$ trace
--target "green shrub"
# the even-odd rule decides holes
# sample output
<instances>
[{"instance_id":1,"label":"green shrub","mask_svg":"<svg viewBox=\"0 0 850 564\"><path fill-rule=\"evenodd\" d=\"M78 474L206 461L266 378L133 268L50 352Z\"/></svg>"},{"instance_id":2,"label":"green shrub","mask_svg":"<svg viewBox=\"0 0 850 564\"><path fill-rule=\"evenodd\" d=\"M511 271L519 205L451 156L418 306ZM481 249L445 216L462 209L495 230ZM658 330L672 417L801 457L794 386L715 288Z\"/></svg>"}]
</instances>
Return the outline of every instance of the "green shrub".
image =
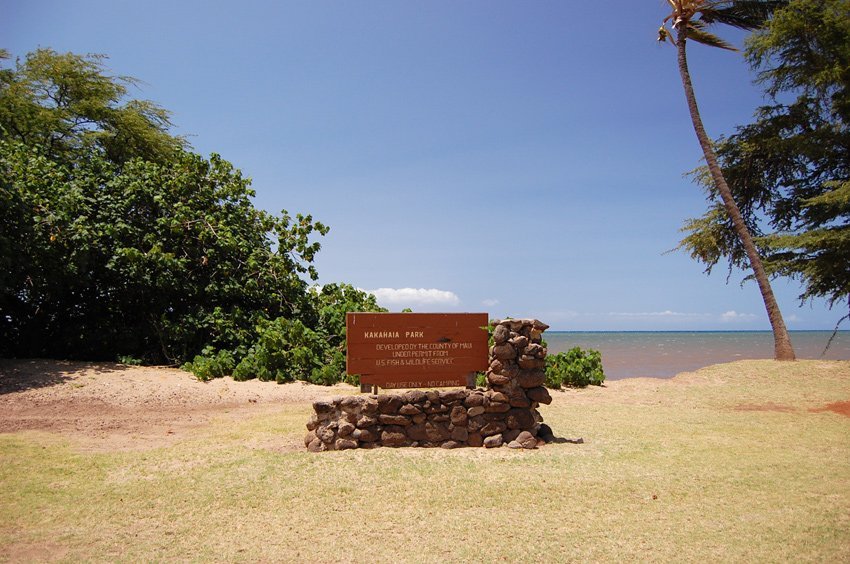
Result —
<instances>
[{"instance_id":1,"label":"green shrub","mask_svg":"<svg viewBox=\"0 0 850 564\"><path fill-rule=\"evenodd\" d=\"M231 352L226 350L221 350L216 353L211 347L206 347L200 355L196 355L192 362L185 363L181 368L194 374L198 380L206 381L229 374L233 371L235 364L233 356Z\"/></svg>"},{"instance_id":2,"label":"green shrub","mask_svg":"<svg viewBox=\"0 0 850 564\"><path fill-rule=\"evenodd\" d=\"M323 385L332 385L342 381L359 386L359 375L346 375L345 322L346 311L385 311L377 305L374 296L346 284L329 284L320 288L312 288L307 294L309 300L302 315L305 320L280 317L273 320L261 319L254 329L241 338L242 345L231 351L207 348L190 363L185 364L183 368L192 372L201 380L232 374L233 378L240 381L256 378L265 381L286 382L300 380Z\"/></svg>"},{"instance_id":3,"label":"green shrub","mask_svg":"<svg viewBox=\"0 0 850 564\"><path fill-rule=\"evenodd\" d=\"M117 358L117 362L120 364L137 366L143 364L142 359L137 358L130 355L119 355Z\"/></svg>"},{"instance_id":4,"label":"green shrub","mask_svg":"<svg viewBox=\"0 0 850 564\"><path fill-rule=\"evenodd\" d=\"M238 364L233 372L234 379L241 380L256 378L265 381L276 381L280 383L296 380L313 381L314 373L322 372L327 344L322 337L299 320L280 317L272 321L262 320L258 326L258 335L255 342Z\"/></svg>"},{"instance_id":5,"label":"green shrub","mask_svg":"<svg viewBox=\"0 0 850 564\"><path fill-rule=\"evenodd\" d=\"M601 353L596 350L583 350L579 347L574 347L569 351L547 356L546 361L546 380L545 385L550 388L558 388L562 386L579 387L585 387L589 385L602 385L605 378L602 365Z\"/></svg>"}]
</instances>

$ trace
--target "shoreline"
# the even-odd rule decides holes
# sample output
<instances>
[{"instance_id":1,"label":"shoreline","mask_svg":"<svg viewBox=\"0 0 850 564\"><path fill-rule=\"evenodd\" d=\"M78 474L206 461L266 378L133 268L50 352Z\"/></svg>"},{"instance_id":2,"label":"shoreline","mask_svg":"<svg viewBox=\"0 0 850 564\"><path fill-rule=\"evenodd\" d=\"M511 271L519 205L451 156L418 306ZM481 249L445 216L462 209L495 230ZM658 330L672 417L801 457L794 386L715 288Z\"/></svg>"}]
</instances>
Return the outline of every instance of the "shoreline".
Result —
<instances>
[{"instance_id":1,"label":"shoreline","mask_svg":"<svg viewBox=\"0 0 850 564\"><path fill-rule=\"evenodd\" d=\"M616 380L634 377L670 378L679 373L696 370L703 367L740 360L773 359L774 345L772 331L733 331L563 332L548 332L545 336L550 354L564 352L576 346L601 351L606 380ZM832 335L832 331L803 331L790 333L798 360L850 360L850 330L837 333L825 355L824 350Z\"/></svg>"}]
</instances>

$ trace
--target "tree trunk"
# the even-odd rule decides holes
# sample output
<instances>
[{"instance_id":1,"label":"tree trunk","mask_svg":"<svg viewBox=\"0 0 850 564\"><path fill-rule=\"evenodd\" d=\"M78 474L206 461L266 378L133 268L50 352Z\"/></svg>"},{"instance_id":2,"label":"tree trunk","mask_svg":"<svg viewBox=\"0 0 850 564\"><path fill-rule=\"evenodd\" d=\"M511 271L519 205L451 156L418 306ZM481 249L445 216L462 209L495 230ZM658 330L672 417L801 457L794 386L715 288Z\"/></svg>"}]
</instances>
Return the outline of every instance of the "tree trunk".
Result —
<instances>
[{"instance_id":1,"label":"tree trunk","mask_svg":"<svg viewBox=\"0 0 850 564\"><path fill-rule=\"evenodd\" d=\"M684 25L679 25L677 39L678 65L694 129L704 154L710 172L727 212L733 223L735 231L741 241L746 253L763 298L764 303L773 331L775 347L774 356L776 360L795 360L795 354L781 312L774 295L767 275L751 235L742 217L739 209L725 180L708 136L703 126L688 69L686 53L686 31Z\"/></svg>"}]
</instances>

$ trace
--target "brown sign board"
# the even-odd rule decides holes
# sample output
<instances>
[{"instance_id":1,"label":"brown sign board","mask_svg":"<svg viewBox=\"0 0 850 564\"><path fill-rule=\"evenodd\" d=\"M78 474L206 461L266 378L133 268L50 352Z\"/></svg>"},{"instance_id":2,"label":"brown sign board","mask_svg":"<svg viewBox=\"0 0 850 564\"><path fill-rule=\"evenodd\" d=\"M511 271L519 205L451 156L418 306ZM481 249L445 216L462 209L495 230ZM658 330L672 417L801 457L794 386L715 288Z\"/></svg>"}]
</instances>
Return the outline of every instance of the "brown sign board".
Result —
<instances>
[{"instance_id":1,"label":"brown sign board","mask_svg":"<svg viewBox=\"0 0 850 564\"><path fill-rule=\"evenodd\" d=\"M467 374L486 370L488 363L488 314L484 313L346 313L347 373L360 375L361 384L377 385L384 388L429 388L467 385Z\"/></svg>"}]
</instances>

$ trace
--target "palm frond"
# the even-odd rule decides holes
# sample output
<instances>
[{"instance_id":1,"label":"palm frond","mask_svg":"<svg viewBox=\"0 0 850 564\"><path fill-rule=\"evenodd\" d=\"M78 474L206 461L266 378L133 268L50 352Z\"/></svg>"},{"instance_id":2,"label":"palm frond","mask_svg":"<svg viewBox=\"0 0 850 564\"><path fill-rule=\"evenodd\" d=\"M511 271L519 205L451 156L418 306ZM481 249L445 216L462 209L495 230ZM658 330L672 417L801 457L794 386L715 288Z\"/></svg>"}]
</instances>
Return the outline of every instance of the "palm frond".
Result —
<instances>
[{"instance_id":1,"label":"palm frond","mask_svg":"<svg viewBox=\"0 0 850 564\"><path fill-rule=\"evenodd\" d=\"M787 5L790 0L729 0L720 2L710 2L703 8L699 10L701 21L707 24L723 24L749 31L761 27L776 10Z\"/></svg>"},{"instance_id":2,"label":"palm frond","mask_svg":"<svg viewBox=\"0 0 850 564\"><path fill-rule=\"evenodd\" d=\"M733 51L738 51L735 47L719 37L703 30L701 25L694 25L695 22L688 22L689 24L687 28L687 38L708 46L720 48Z\"/></svg>"},{"instance_id":3,"label":"palm frond","mask_svg":"<svg viewBox=\"0 0 850 564\"><path fill-rule=\"evenodd\" d=\"M657 41L662 43L668 40L675 47L675 41L671 33L662 25L658 30L658 34Z\"/></svg>"}]
</instances>

